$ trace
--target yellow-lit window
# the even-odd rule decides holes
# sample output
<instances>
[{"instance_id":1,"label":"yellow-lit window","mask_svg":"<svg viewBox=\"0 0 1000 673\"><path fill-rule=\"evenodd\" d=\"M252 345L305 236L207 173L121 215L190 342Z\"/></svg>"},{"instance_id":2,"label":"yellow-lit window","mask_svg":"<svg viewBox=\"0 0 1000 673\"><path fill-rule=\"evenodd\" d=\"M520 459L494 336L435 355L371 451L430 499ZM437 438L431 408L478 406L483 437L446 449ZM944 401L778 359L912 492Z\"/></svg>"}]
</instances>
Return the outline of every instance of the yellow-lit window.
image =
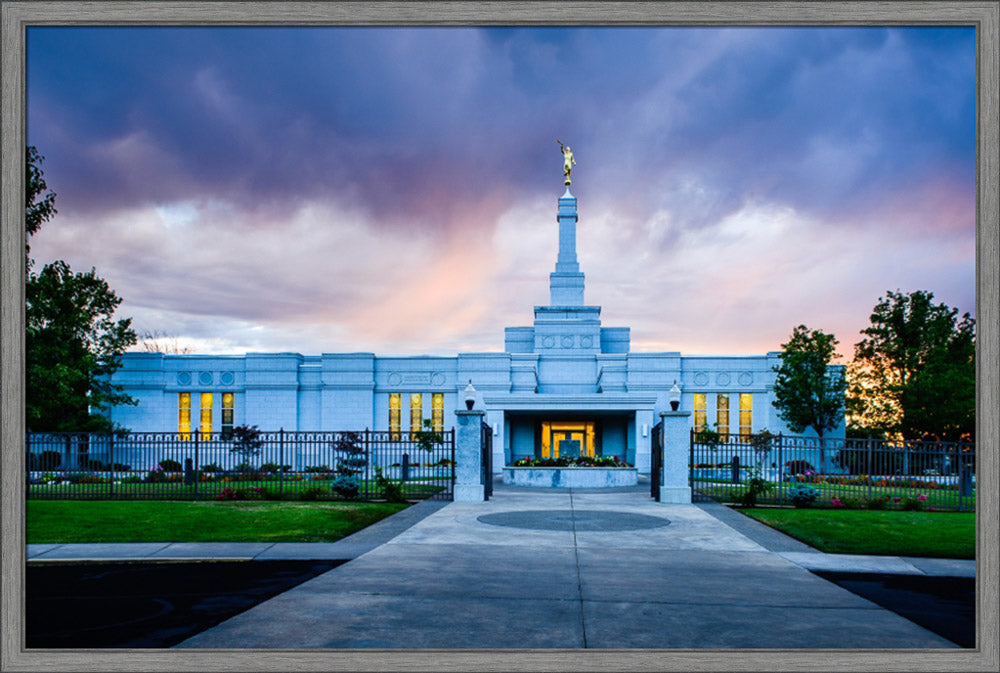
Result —
<instances>
[{"instance_id":1,"label":"yellow-lit window","mask_svg":"<svg viewBox=\"0 0 1000 673\"><path fill-rule=\"evenodd\" d=\"M717 432L724 436L729 433L729 394L717 394Z\"/></svg>"},{"instance_id":2,"label":"yellow-lit window","mask_svg":"<svg viewBox=\"0 0 1000 673\"><path fill-rule=\"evenodd\" d=\"M179 420L178 424L179 438L182 441L189 441L191 438L190 434L191 428L191 392L181 392L179 395Z\"/></svg>"},{"instance_id":3,"label":"yellow-lit window","mask_svg":"<svg viewBox=\"0 0 1000 673\"><path fill-rule=\"evenodd\" d=\"M742 439L748 438L752 431L751 426L752 397L750 393L741 393L739 396L739 433Z\"/></svg>"},{"instance_id":4,"label":"yellow-lit window","mask_svg":"<svg viewBox=\"0 0 1000 673\"><path fill-rule=\"evenodd\" d=\"M699 430L705 429L707 422L707 395L704 393L694 393L694 424L695 430Z\"/></svg>"},{"instance_id":5,"label":"yellow-lit window","mask_svg":"<svg viewBox=\"0 0 1000 673\"><path fill-rule=\"evenodd\" d=\"M401 393L389 393L389 417L388 421L390 436L390 440L399 440L401 427Z\"/></svg>"},{"instance_id":6,"label":"yellow-lit window","mask_svg":"<svg viewBox=\"0 0 1000 673\"><path fill-rule=\"evenodd\" d=\"M423 393L410 393L410 432L413 433L421 431L423 418L422 413Z\"/></svg>"},{"instance_id":7,"label":"yellow-lit window","mask_svg":"<svg viewBox=\"0 0 1000 673\"><path fill-rule=\"evenodd\" d=\"M434 393L432 396L432 415L433 431L437 433L443 432L444 428L444 393Z\"/></svg>"},{"instance_id":8,"label":"yellow-lit window","mask_svg":"<svg viewBox=\"0 0 1000 673\"><path fill-rule=\"evenodd\" d=\"M234 421L234 394L231 392L224 392L222 395L222 406L221 429L222 439L227 440L231 438Z\"/></svg>"},{"instance_id":9,"label":"yellow-lit window","mask_svg":"<svg viewBox=\"0 0 1000 673\"><path fill-rule=\"evenodd\" d=\"M199 429L200 435L200 439L205 440L209 440L212 429L212 414L213 394L209 392L203 392L200 396L200 424Z\"/></svg>"}]
</instances>

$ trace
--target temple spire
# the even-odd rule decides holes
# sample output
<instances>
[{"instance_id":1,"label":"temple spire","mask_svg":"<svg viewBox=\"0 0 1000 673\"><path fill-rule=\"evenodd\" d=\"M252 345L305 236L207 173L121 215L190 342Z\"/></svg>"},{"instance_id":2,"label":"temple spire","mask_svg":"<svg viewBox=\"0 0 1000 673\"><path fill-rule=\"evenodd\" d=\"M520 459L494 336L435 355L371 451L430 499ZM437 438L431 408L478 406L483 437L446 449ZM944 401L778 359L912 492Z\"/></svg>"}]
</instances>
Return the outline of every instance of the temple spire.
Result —
<instances>
[{"instance_id":1,"label":"temple spire","mask_svg":"<svg viewBox=\"0 0 1000 673\"><path fill-rule=\"evenodd\" d=\"M580 271L576 251L576 226L578 219L576 198L572 195L568 185L564 194L559 200L557 216L559 237L558 255L554 272L550 274L550 305L555 306L584 306L584 274Z\"/></svg>"}]
</instances>

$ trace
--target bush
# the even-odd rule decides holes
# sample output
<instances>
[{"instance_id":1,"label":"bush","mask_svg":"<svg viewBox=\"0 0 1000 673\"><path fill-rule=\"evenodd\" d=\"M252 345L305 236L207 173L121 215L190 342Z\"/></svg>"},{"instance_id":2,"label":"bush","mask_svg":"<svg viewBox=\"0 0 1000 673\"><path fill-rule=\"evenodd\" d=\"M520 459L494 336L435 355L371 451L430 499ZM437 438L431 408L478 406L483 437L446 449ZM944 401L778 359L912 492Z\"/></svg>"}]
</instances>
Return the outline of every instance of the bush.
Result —
<instances>
[{"instance_id":1,"label":"bush","mask_svg":"<svg viewBox=\"0 0 1000 673\"><path fill-rule=\"evenodd\" d=\"M225 472L224 468L214 463L209 463L201 467L201 472L210 472L214 473L219 472Z\"/></svg>"},{"instance_id":2,"label":"bush","mask_svg":"<svg viewBox=\"0 0 1000 673\"><path fill-rule=\"evenodd\" d=\"M877 496L867 501L866 506L868 510L885 510L889 501L889 497L884 495Z\"/></svg>"},{"instance_id":3,"label":"bush","mask_svg":"<svg viewBox=\"0 0 1000 673\"><path fill-rule=\"evenodd\" d=\"M326 489L314 486L305 489L300 492L299 495L300 500L307 501L315 501L322 495L326 493Z\"/></svg>"},{"instance_id":4,"label":"bush","mask_svg":"<svg viewBox=\"0 0 1000 673\"><path fill-rule=\"evenodd\" d=\"M385 500L389 502L402 502L406 499L403 496L402 487L400 483L389 479L383 475L381 467L375 467L375 481Z\"/></svg>"},{"instance_id":5,"label":"bush","mask_svg":"<svg viewBox=\"0 0 1000 673\"><path fill-rule=\"evenodd\" d=\"M815 472L814 468L808 461L800 459L786 461L785 466L787 474L806 474L806 472Z\"/></svg>"},{"instance_id":6,"label":"bush","mask_svg":"<svg viewBox=\"0 0 1000 673\"><path fill-rule=\"evenodd\" d=\"M168 472L179 472L183 470L183 468L180 462L175 460L169 459L165 459L159 462L159 466L163 471Z\"/></svg>"},{"instance_id":7,"label":"bush","mask_svg":"<svg viewBox=\"0 0 1000 673\"><path fill-rule=\"evenodd\" d=\"M901 508L906 511L923 511L927 496L922 494L913 499L908 497L902 500Z\"/></svg>"},{"instance_id":8,"label":"bush","mask_svg":"<svg viewBox=\"0 0 1000 673\"><path fill-rule=\"evenodd\" d=\"M360 487L358 480L352 477L340 476L330 485L333 491L342 497L347 498L352 498L357 497Z\"/></svg>"},{"instance_id":9,"label":"bush","mask_svg":"<svg viewBox=\"0 0 1000 673\"><path fill-rule=\"evenodd\" d=\"M308 466L303 469L303 472L308 473L329 473L332 471L329 466L325 465Z\"/></svg>"},{"instance_id":10,"label":"bush","mask_svg":"<svg viewBox=\"0 0 1000 673\"><path fill-rule=\"evenodd\" d=\"M818 490L810 486L802 484L797 484L789 489L788 496L796 508L806 508L813 504L818 495Z\"/></svg>"},{"instance_id":11,"label":"bush","mask_svg":"<svg viewBox=\"0 0 1000 673\"><path fill-rule=\"evenodd\" d=\"M61 464L61 455L58 451L50 450L46 450L38 454L37 463L37 470L54 470L59 468Z\"/></svg>"}]
</instances>

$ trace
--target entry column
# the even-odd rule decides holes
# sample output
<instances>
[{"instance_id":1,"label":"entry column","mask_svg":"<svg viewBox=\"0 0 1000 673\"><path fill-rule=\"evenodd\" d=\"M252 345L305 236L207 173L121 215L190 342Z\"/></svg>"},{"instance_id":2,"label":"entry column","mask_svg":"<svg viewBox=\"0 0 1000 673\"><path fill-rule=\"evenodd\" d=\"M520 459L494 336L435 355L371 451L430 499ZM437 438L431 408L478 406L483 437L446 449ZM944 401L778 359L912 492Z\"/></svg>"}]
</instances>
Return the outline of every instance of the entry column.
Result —
<instances>
[{"instance_id":1,"label":"entry column","mask_svg":"<svg viewBox=\"0 0 1000 673\"><path fill-rule=\"evenodd\" d=\"M454 501L483 501L486 497L482 481L482 426L485 412L481 410L456 410L456 455Z\"/></svg>"},{"instance_id":2,"label":"entry column","mask_svg":"<svg viewBox=\"0 0 1000 673\"><path fill-rule=\"evenodd\" d=\"M662 421L663 466L660 496L660 502L670 504L691 504L691 490L689 479L690 432L688 419L691 415L691 411L664 411L659 414Z\"/></svg>"}]
</instances>

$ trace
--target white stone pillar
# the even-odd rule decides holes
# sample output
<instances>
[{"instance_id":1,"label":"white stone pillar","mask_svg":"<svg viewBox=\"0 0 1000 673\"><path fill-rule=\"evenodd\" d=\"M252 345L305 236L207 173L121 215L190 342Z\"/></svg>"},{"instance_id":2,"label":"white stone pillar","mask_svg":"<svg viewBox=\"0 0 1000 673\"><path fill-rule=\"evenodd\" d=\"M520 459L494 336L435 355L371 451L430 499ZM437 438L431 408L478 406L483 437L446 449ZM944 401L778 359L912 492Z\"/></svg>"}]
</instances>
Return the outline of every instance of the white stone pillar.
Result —
<instances>
[{"instance_id":1,"label":"white stone pillar","mask_svg":"<svg viewBox=\"0 0 1000 673\"><path fill-rule=\"evenodd\" d=\"M662 421L663 475L660 492L660 502L668 504L691 504L691 489L689 483L690 431L689 423L690 411L664 411L659 414Z\"/></svg>"},{"instance_id":2,"label":"white stone pillar","mask_svg":"<svg viewBox=\"0 0 1000 673\"><path fill-rule=\"evenodd\" d=\"M485 412L481 410L456 410L456 464L455 468L456 480L454 488L454 501L459 502L485 501L485 491L482 482L482 439L481 430Z\"/></svg>"}]
</instances>

